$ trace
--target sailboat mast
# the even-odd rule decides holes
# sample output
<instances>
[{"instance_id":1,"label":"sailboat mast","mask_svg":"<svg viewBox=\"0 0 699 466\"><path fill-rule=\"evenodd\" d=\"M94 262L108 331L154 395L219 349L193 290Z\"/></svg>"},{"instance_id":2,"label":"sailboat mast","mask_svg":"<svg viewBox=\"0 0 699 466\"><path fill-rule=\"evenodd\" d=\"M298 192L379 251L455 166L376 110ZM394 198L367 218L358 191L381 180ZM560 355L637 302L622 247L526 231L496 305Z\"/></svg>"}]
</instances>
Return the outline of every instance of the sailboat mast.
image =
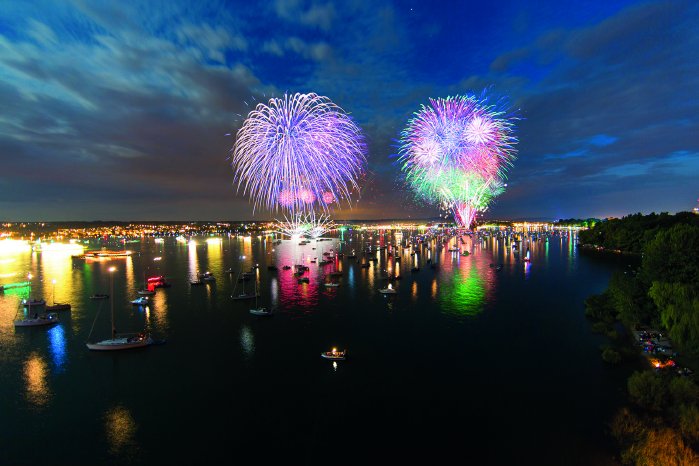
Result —
<instances>
[{"instance_id":1,"label":"sailboat mast","mask_svg":"<svg viewBox=\"0 0 699 466\"><path fill-rule=\"evenodd\" d=\"M114 295L113 288L114 290L113 283L113 272L117 269L114 267L109 268L110 276L110 293L111 323L112 339L116 339L116 331L114 317Z\"/></svg>"}]
</instances>

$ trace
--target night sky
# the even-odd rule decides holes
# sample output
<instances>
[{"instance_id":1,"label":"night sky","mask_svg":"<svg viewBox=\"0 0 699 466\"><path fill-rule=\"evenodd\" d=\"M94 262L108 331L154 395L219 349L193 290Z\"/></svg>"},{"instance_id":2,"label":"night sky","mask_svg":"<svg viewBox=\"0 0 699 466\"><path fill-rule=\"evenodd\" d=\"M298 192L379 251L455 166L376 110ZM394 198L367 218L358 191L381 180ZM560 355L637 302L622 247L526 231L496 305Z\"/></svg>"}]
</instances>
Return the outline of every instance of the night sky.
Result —
<instances>
[{"instance_id":1,"label":"night sky","mask_svg":"<svg viewBox=\"0 0 699 466\"><path fill-rule=\"evenodd\" d=\"M491 95L506 96L518 114L519 157L509 175L509 187L488 212L489 217L543 219L616 216L636 212L692 210L699 195L699 8L698 2L569 1L429 1L383 2L375 0L234 2L144 1L138 7L124 1L6 1L0 5L0 220L219 220L268 219L268 212L253 213L252 205L235 191L229 157L236 128L256 102L286 92L315 92L329 97L357 120L369 142L369 164L359 203L334 214L341 219L418 218L437 216L437 207L415 203L402 187L394 155L397 137L410 116L429 98L490 88Z\"/></svg>"}]
</instances>

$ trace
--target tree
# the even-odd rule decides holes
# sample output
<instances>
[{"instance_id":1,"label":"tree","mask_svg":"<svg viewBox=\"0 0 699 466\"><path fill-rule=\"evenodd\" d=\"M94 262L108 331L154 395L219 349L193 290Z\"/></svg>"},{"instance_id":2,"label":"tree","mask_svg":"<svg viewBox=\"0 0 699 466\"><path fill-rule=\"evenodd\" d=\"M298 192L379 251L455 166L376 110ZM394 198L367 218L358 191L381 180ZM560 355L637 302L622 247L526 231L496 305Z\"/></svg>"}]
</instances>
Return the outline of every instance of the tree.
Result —
<instances>
[{"instance_id":1,"label":"tree","mask_svg":"<svg viewBox=\"0 0 699 466\"><path fill-rule=\"evenodd\" d=\"M648 371L636 372L628 379L628 390L631 401L643 408L652 411L660 412L665 407L667 400L667 388L658 374Z\"/></svg>"},{"instance_id":2,"label":"tree","mask_svg":"<svg viewBox=\"0 0 699 466\"><path fill-rule=\"evenodd\" d=\"M657 306L660 311L661 322L665 327L674 343L684 350L690 352L699 352L699 297L694 290L694 286L675 283L654 282L649 291L649 295Z\"/></svg>"},{"instance_id":3,"label":"tree","mask_svg":"<svg viewBox=\"0 0 699 466\"><path fill-rule=\"evenodd\" d=\"M668 230L660 231L644 248L644 254L642 268L642 277L647 284L656 281L690 284L696 287L699 283L699 227L687 225L676 225Z\"/></svg>"}]
</instances>

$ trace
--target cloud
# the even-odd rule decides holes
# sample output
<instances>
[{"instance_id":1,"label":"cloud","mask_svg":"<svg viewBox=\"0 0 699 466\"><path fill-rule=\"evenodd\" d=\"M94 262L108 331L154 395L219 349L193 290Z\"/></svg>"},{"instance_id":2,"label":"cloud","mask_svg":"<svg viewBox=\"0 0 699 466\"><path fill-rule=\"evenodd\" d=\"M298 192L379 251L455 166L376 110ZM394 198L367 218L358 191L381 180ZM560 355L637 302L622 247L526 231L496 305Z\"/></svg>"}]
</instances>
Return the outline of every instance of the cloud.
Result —
<instances>
[{"instance_id":1,"label":"cloud","mask_svg":"<svg viewBox=\"0 0 699 466\"><path fill-rule=\"evenodd\" d=\"M320 29L327 32L331 30L336 14L333 3L323 3L311 2L311 3L298 0L275 0L274 7L277 16L289 22L306 26Z\"/></svg>"}]
</instances>

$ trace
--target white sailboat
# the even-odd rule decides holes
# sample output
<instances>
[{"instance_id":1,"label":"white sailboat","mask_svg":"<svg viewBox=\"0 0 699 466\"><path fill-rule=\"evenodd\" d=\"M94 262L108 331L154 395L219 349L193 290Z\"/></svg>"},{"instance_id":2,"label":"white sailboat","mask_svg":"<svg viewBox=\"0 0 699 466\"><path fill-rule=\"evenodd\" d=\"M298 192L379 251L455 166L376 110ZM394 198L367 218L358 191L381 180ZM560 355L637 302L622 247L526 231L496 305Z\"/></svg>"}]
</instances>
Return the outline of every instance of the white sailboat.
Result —
<instances>
[{"instance_id":1,"label":"white sailboat","mask_svg":"<svg viewBox=\"0 0 699 466\"><path fill-rule=\"evenodd\" d=\"M255 306L254 308L249 310L250 314L254 315L263 316L267 316L272 315L273 311L264 307L258 307L258 299L259 294L257 291L257 280L255 280Z\"/></svg>"},{"instance_id":2,"label":"white sailboat","mask_svg":"<svg viewBox=\"0 0 699 466\"><path fill-rule=\"evenodd\" d=\"M231 297L234 300L245 300L254 298L256 299L258 295L258 293L257 292L253 293L246 293L245 288L245 281L242 281L243 285L243 292L239 294L235 294L236 293L237 285L237 281L234 289L234 293ZM242 270L242 266L241 268L241 272L239 272L238 278L240 278Z\"/></svg>"},{"instance_id":3,"label":"white sailboat","mask_svg":"<svg viewBox=\"0 0 699 466\"><path fill-rule=\"evenodd\" d=\"M109 351L130 349L144 347L153 344L153 341L149 334L145 333L122 335L117 335L114 318L113 282L113 277L110 282L110 297L111 319L111 338L93 343L85 343L88 349L96 351ZM111 267L110 272L115 270ZM93 326L94 329L94 321Z\"/></svg>"}]
</instances>

